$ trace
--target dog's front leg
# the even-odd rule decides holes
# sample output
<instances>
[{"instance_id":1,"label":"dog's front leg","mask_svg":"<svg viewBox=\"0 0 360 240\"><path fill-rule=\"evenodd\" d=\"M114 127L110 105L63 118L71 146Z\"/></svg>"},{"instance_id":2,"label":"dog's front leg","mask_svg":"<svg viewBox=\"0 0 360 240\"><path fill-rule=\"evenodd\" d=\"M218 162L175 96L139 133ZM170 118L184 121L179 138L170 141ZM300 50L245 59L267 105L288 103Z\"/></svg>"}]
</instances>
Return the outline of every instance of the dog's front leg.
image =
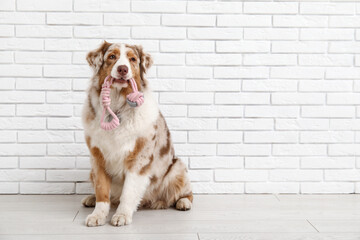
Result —
<instances>
[{"instance_id":1,"label":"dog's front leg","mask_svg":"<svg viewBox=\"0 0 360 240\"><path fill-rule=\"evenodd\" d=\"M103 166L98 165L93 169L94 173L92 175L92 179L94 186L96 199L96 203L94 211L89 215L87 217L85 221L86 225L90 227L104 225L110 209L110 194L111 178L106 172Z\"/></svg>"},{"instance_id":2,"label":"dog's front leg","mask_svg":"<svg viewBox=\"0 0 360 240\"><path fill-rule=\"evenodd\" d=\"M132 214L136 211L139 204L144 194L146 189L149 184L149 180L148 176L141 175L137 173L128 172L125 176L125 180L122 193L120 199L120 203L116 211L111 220L111 223L115 226L120 226L130 224L132 221Z\"/></svg>"}]
</instances>

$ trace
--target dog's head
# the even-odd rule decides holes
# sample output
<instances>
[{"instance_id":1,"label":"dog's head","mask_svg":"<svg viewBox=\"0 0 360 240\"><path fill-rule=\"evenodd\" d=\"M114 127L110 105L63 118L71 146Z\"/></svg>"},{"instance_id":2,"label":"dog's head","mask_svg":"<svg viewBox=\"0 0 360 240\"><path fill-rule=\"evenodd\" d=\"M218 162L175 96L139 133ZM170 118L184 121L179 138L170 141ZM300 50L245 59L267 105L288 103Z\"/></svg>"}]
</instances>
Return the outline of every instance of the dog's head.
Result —
<instances>
[{"instance_id":1,"label":"dog's head","mask_svg":"<svg viewBox=\"0 0 360 240\"><path fill-rule=\"evenodd\" d=\"M151 66L153 61L150 55L144 52L142 47L137 45L130 45L118 43L109 43L105 41L98 49L89 52L86 59L91 67L93 68L95 77L93 79L93 84L100 90L106 76L110 75L115 79L113 86L122 90L125 94L131 91L129 81L130 78L134 78L140 90L146 86L147 82L144 75Z\"/></svg>"}]
</instances>

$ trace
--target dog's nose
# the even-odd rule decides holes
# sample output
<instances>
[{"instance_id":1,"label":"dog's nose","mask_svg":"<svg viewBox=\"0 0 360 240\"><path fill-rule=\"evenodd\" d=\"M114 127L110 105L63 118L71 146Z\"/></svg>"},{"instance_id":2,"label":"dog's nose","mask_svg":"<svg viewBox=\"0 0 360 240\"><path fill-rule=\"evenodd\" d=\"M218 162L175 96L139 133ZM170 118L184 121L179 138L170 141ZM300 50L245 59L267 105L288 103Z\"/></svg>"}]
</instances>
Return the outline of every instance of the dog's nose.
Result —
<instances>
[{"instance_id":1,"label":"dog's nose","mask_svg":"<svg viewBox=\"0 0 360 240\"><path fill-rule=\"evenodd\" d=\"M120 75L126 75L128 72L128 67L125 65L122 65L118 66L117 70Z\"/></svg>"}]
</instances>

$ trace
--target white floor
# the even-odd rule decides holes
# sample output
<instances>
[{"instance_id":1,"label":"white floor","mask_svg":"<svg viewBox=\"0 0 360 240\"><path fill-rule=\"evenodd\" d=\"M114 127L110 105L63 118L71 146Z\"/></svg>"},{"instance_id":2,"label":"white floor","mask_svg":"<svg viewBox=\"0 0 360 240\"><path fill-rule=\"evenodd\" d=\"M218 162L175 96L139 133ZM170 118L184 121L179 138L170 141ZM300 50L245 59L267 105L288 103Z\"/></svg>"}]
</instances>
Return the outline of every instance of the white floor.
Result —
<instances>
[{"instance_id":1,"label":"white floor","mask_svg":"<svg viewBox=\"0 0 360 240\"><path fill-rule=\"evenodd\" d=\"M349 240L360 239L360 195L195 195L193 209L187 212L177 211L173 209L163 210L142 210L135 213L132 224L124 227L112 227L109 222L113 209L105 226L92 228L84 226L84 219L93 209L80 206L80 199L85 196L67 195L51 195L47 196L35 195L1 195L0 200L0 240L17 239L48 239L52 240L61 239L105 239L104 236L113 239L124 239L128 240L139 239L170 240L177 239L181 240L218 239L267 240L334 239Z\"/></svg>"}]
</instances>

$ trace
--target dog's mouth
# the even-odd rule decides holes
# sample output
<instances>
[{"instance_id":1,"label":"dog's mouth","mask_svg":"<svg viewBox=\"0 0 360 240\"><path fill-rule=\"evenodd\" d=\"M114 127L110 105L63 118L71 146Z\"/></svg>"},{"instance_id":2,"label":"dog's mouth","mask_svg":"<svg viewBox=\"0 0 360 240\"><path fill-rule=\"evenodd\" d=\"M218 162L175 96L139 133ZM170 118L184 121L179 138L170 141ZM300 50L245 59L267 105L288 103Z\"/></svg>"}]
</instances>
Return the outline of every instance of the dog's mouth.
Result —
<instances>
[{"instance_id":1,"label":"dog's mouth","mask_svg":"<svg viewBox=\"0 0 360 240\"><path fill-rule=\"evenodd\" d=\"M113 83L115 83L124 84L129 82L129 80L124 79L126 78L122 78L116 79L118 78L113 78Z\"/></svg>"}]
</instances>

